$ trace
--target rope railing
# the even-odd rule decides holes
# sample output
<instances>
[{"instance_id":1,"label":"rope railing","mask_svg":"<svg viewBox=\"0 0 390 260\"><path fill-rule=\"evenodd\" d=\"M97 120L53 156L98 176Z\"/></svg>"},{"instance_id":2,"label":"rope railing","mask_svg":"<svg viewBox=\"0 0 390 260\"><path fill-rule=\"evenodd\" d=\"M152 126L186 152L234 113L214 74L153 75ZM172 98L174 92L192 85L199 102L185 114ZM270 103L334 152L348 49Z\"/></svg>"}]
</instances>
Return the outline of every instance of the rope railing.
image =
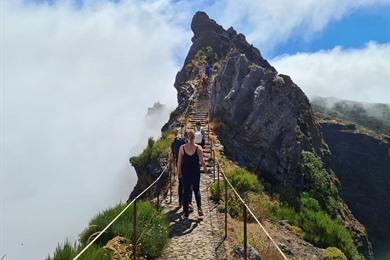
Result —
<instances>
[{"instance_id":1,"label":"rope railing","mask_svg":"<svg viewBox=\"0 0 390 260\"><path fill-rule=\"evenodd\" d=\"M134 204L134 218L133 222L134 227L133 234L134 247L133 254L133 258L136 259L136 214L136 203L138 199L142 196L152 187L159 181L169 167L170 165L170 161L165 167L161 173L155 180L153 183L152 183L146 188L129 203L112 221L102 230L98 233L94 239L89 242L73 259L73 260L77 260L98 238L118 219L132 205ZM157 200L157 209L159 206L159 195L158 193ZM170 182L170 184L170 190L172 187ZM172 190L170 192L172 195Z\"/></svg>"},{"instance_id":2,"label":"rope railing","mask_svg":"<svg viewBox=\"0 0 390 260\"><path fill-rule=\"evenodd\" d=\"M219 161L215 157L214 144L215 144L213 140L210 140L210 117L208 120L208 139L211 146L211 158L213 162L213 182L217 181L217 187L218 197L220 197L220 172L222 175L224 180L225 186L225 227L225 239L227 236L227 208L228 206L227 187L228 184L232 190L242 204L243 205L244 229L244 259L247 259L247 210L256 222L261 228L268 238L272 243L283 258L285 260L289 260L274 240L249 207L244 200L236 190L231 183L221 168ZM217 165L217 175L216 172L215 165ZM209 105L211 108L211 103Z\"/></svg>"},{"instance_id":3,"label":"rope railing","mask_svg":"<svg viewBox=\"0 0 390 260\"><path fill-rule=\"evenodd\" d=\"M216 179L217 183L217 187L218 197L220 197L220 174L222 174L224 180L225 186L225 211L224 209L225 215L225 239L227 236L227 212L228 212L227 208L228 204L227 191L227 186L229 186L239 200L243 206L243 210L244 226L244 259L247 259L247 211L261 228L268 238L272 243L283 258L285 260L289 260L274 240L269 233L261 223L247 204L231 183L221 168L219 161L215 160L217 167L217 176L214 180Z\"/></svg>"}]
</instances>

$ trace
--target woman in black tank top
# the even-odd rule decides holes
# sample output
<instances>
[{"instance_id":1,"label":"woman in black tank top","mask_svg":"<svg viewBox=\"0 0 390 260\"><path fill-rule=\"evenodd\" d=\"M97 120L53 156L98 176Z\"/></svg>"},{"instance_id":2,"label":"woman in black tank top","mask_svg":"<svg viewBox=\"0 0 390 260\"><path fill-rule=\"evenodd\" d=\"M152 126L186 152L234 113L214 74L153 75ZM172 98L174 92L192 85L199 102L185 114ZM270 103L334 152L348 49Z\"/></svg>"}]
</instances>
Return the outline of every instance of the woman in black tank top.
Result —
<instances>
[{"instance_id":1,"label":"woman in black tank top","mask_svg":"<svg viewBox=\"0 0 390 260\"><path fill-rule=\"evenodd\" d=\"M188 218L189 214L189 206L191 194L192 190L193 190L196 200L199 215L203 216L201 205L201 196L199 188L200 182L200 162L207 173L207 169L203 157L203 151L201 147L195 144L195 136L194 131L190 130L188 133L189 143L181 146L179 152L178 165L179 173L181 176L183 183L184 194L183 195L183 209L185 218Z\"/></svg>"}]
</instances>

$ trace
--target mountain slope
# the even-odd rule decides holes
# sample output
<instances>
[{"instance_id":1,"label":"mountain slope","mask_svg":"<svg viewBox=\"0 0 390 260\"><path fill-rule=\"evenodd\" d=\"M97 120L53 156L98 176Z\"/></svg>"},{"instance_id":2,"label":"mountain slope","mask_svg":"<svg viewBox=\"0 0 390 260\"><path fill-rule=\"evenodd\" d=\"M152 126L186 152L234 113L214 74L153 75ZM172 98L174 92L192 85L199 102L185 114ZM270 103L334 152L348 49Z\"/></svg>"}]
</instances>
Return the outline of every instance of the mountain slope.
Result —
<instances>
[{"instance_id":1,"label":"mountain slope","mask_svg":"<svg viewBox=\"0 0 390 260\"><path fill-rule=\"evenodd\" d=\"M315 180L305 171L303 159L303 152L309 152L322 158L327 158L330 152L323 138L319 124L315 121L309 101L304 93L288 76L279 74L261 55L259 51L247 42L244 35L238 33L232 28L225 30L203 12L197 12L193 18L191 26L194 33L193 42L182 69L178 72L174 86L178 92L178 108L172 112L170 119L162 130L167 130L172 128L178 123L191 102L191 98L199 81L199 68L208 60L213 66L215 77L211 88L210 117L223 146L226 155L241 166L248 168L255 172L276 191L282 194L287 191L291 193L289 199L293 201L304 191L317 190ZM319 193L325 196L322 201L323 208L332 216L340 219L353 235L358 250L369 259L372 258L372 250L364 226L357 220L339 195L339 182L336 176L325 170L320 177L323 181ZM325 194L333 194L328 199Z\"/></svg>"},{"instance_id":2,"label":"mountain slope","mask_svg":"<svg viewBox=\"0 0 390 260\"><path fill-rule=\"evenodd\" d=\"M368 103L344 100L333 98L311 97L311 103L314 111L322 113L327 115L336 117L356 123L374 131L390 135L390 104L372 103Z\"/></svg>"}]
</instances>

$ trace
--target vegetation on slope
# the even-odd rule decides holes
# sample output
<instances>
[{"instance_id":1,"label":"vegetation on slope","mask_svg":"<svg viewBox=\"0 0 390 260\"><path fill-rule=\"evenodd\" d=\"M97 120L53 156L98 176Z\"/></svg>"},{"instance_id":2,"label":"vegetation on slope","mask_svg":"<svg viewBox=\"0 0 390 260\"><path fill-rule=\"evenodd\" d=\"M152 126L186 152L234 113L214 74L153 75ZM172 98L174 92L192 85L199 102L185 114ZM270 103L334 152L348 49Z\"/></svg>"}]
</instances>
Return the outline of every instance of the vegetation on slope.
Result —
<instances>
[{"instance_id":1,"label":"vegetation on slope","mask_svg":"<svg viewBox=\"0 0 390 260\"><path fill-rule=\"evenodd\" d=\"M226 159L222 159L222 167L228 179L246 201L258 219L261 221L268 219L275 222L281 220L287 220L291 226L291 231L295 233L314 245L322 248L333 247L337 247L350 259L360 259L350 233L342 224L339 220L332 217L326 213L337 209L336 194L335 188L331 182L330 178L331 174L324 169L321 160L310 153L304 152L303 154L306 177L311 184L308 192L303 192L298 198L298 206L288 202L280 200L280 197L276 196L271 197L264 192L263 186L255 175L251 173L247 170L236 166ZM228 211L231 216L237 218L242 218L242 205L230 189L228 189ZM221 183L219 194L217 183L211 185L211 198L218 201L223 197L224 187ZM224 203L220 203L220 209L224 211Z\"/></svg>"},{"instance_id":2,"label":"vegetation on slope","mask_svg":"<svg viewBox=\"0 0 390 260\"><path fill-rule=\"evenodd\" d=\"M167 157L168 154L170 149L170 146L174 138L174 134L170 132L163 132L161 137L157 140L154 140L151 136L148 140L148 143L146 148L144 149L142 153L137 156L134 156L130 158L130 162L135 168L139 168L144 166L146 165L151 161L155 160L159 158Z\"/></svg>"},{"instance_id":3,"label":"vegetation on slope","mask_svg":"<svg viewBox=\"0 0 390 260\"><path fill-rule=\"evenodd\" d=\"M137 202L137 226L136 230L137 244L139 245L138 252L143 255L151 258L158 257L161 253L168 241L168 228L169 230L168 220L166 215L156 210L150 202ZM94 217L90 222L88 228L83 231L80 236L79 242L72 245L67 241L63 244L58 246L55 251L53 257L49 257L48 260L66 260L71 259L85 247L108 223L126 207L126 204L121 204L103 211ZM83 254L81 259L110 259L110 251L103 248L107 242L117 236L123 237L129 245L132 241L133 231L133 222L134 212L132 208L129 208L99 239L95 241L94 246L89 249Z\"/></svg>"},{"instance_id":4,"label":"vegetation on slope","mask_svg":"<svg viewBox=\"0 0 390 260\"><path fill-rule=\"evenodd\" d=\"M356 123L377 132L386 133L384 134L390 135L390 104L382 104L366 103L342 100L327 98L314 97L311 101L313 110L330 116L336 117Z\"/></svg>"}]
</instances>

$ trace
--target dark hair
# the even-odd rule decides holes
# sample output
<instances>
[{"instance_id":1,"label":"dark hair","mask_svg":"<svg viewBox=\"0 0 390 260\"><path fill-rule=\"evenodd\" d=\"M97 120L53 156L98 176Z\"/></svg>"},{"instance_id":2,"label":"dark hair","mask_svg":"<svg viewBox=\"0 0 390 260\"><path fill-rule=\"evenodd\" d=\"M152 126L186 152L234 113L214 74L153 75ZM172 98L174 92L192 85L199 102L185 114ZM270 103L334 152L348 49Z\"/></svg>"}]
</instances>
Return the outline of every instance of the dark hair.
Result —
<instances>
[{"instance_id":1,"label":"dark hair","mask_svg":"<svg viewBox=\"0 0 390 260\"><path fill-rule=\"evenodd\" d=\"M200 121L197 121L196 124L196 126L201 126L201 125Z\"/></svg>"}]
</instances>

